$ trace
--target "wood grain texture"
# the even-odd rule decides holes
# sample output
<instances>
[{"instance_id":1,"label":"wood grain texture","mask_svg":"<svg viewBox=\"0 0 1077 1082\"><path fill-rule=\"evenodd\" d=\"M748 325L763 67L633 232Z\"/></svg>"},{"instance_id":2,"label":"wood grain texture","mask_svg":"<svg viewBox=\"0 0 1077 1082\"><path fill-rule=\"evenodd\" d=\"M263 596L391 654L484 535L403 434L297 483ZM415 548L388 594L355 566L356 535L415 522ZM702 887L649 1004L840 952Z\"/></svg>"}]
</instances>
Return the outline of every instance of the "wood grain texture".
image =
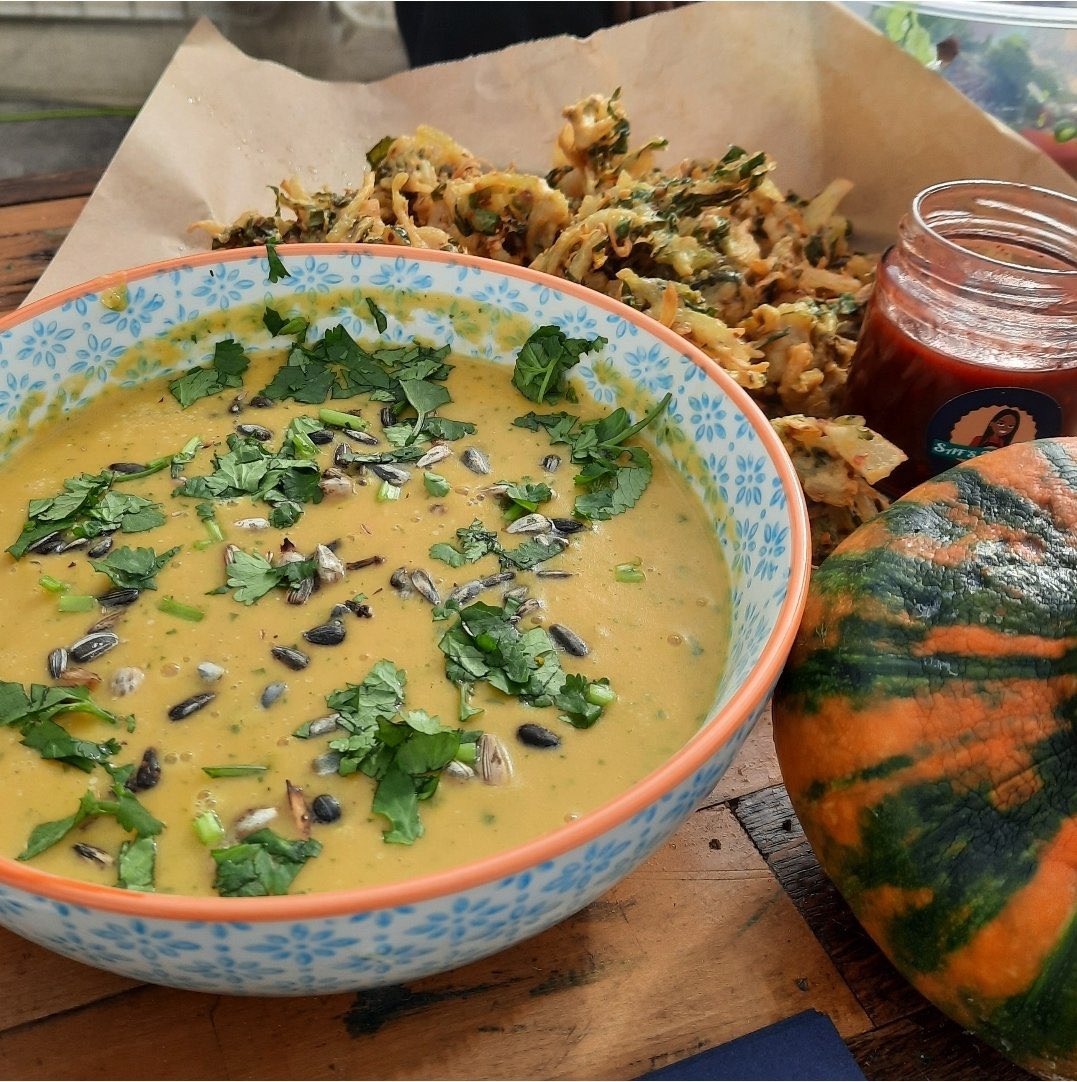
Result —
<instances>
[{"instance_id":1,"label":"wood grain texture","mask_svg":"<svg viewBox=\"0 0 1077 1082\"><path fill-rule=\"evenodd\" d=\"M494 958L413 984L351 995L275 1000L204 996L146 986L0 1034L0 1063L17 1063L25 1077L145 1077L145 1063L118 1061L110 1042L79 1045L79 1034L124 1032L132 1048L144 1039L157 1050L155 1034L183 1030L194 1049L189 1060L177 1060L178 1046L164 1037L153 1077L172 1078L179 1063L189 1078L582 1078L629 1078L812 1007L829 1014L842 1034L855 1035L870 1027L867 1018L728 809L721 806L698 811L670 842L623 883L574 918Z\"/></svg>"},{"instance_id":2,"label":"wood grain texture","mask_svg":"<svg viewBox=\"0 0 1077 1082\"><path fill-rule=\"evenodd\" d=\"M0 206L0 316L14 310L24 299L54 255L87 201L84 197L70 197L20 205Z\"/></svg>"}]
</instances>

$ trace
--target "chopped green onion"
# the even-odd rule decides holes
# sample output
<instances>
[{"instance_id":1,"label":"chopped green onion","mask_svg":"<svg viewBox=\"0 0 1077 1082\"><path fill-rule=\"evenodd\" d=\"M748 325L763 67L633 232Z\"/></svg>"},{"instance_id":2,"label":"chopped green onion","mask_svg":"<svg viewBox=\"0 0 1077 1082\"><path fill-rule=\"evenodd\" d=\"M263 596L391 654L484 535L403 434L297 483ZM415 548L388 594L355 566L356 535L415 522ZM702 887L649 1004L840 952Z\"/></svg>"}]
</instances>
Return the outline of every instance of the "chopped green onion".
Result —
<instances>
[{"instance_id":1,"label":"chopped green onion","mask_svg":"<svg viewBox=\"0 0 1077 1082\"><path fill-rule=\"evenodd\" d=\"M59 597L59 611L69 613L83 613L92 611L98 605L96 600L93 596L64 594Z\"/></svg>"},{"instance_id":2,"label":"chopped green onion","mask_svg":"<svg viewBox=\"0 0 1077 1082\"><path fill-rule=\"evenodd\" d=\"M425 488L430 495L436 497L444 497L450 492L450 484L444 477L436 473L429 471L425 471L423 476Z\"/></svg>"},{"instance_id":3,"label":"chopped green onion","mask_svg":"<svg viewBox=\"0 0 1077 1082\"><path fill-rule=\"evenodd\" d=\"M593 705L604 707L610 705L616 700L616 695L609 683L604 681L597 681L590 684L585 695L587 702Z\"/></svg>"},{"instance_id":4,"label":"chopped green onion","mask_svg":"<svg viewBox=\"0 0 1077 1082\"><path fill-rule=\"evenodd\" d=\"M367 424L361 417L326 408L321 408L318 413L319 419L322 423L333 427L350 428L362 431L366 430Z\"/></svg>"},{"instance_id":5,"label":"chopped green onion","mask_svg":"<svg viewBox=\"0 0 1077 1082\"><path fill-rule=\"evenodd\" d=\"M225 838L225 829L218 815L213 810L208 810L195 817L192 821L194 832L198 839L204 846L211 847L220 843Z\"/></svg>"},{"instance_id":6,"label":"chopped green onion","mask_svg":"<svg viewBox=\"0 0 1077 1082\"><path fill-rule=\"evenodd\" d=\"M639 566L641 560L617 565L615 569L615 581L623 583L637 583L645 581L646 576Z\"/></svg>"},{"instance_id":7,"label":"chopped green onion","mask_svg":"<svg viewBox=\"0 0 1077 1082\"><path fill-rule=\"evenodd\" d=\"M70 590L70 585L49 575L42 575L39 579L39 585L45 590L51 593L63 594Z\"/></svg>"},{"instance_id":8,"label":"chopped green onion","mask_svg":"<svg viewBox=\"0 0 1077 1082\"><path fill-rule=\"evenodd\" d=\"M455 757L457 761L467 764L474 764L477 760L477 741L460 743L457 753Z\"/></svg>"},{"instance_id":9,"label":"chopped green onion","mask_svg":"<svg viewBox=\"0 0 1077 1082\"><path fill-rule=\"evenodd\" d=\"M203 772L211 778L219 778L261 776L269 768L262 765L243 765L238 764L234 765L207 766L202 768Z\"/></svg>"},{"instance_id":10,"label":"chopped green onion","mask_svg":"<svg viewBox=\"0 0 1077 1082\"><path fill-rule=\"evenodd\" d=\"M200 622L204 617L205 613L199 608L179 602L169 596L159 600L157 607L159 611L192 622Z\"/></svg>"},{"instance_id":11,"label":"chopped green onion","mask_svg":"<svg viewBox=\"0 0 1077 1082\"><path fill-rule=\"evenodd\" d=\"M391 502L399 500L401 496L401 490L399 486L394 485L387 481L383 481L378 490L375 497L376 502Z\"/></svg>"}]
</instances>

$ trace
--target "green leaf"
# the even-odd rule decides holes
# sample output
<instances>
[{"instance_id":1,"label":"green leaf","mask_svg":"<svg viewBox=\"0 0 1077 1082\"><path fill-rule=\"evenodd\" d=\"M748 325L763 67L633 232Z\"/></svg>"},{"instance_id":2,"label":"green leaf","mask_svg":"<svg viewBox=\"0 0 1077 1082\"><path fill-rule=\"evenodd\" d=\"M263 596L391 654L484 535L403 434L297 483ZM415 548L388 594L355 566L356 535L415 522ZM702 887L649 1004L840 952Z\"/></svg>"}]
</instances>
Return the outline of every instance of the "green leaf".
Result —
<instances>
[{"instance_id":1,"label":"green leaf","mask_svg":"<svg viewBox=\"0 0 1077 1082\"><path fill-rule=\"evenodd\" d=\"M121 745L114 739L101 743L76 738L56 722L47 717L27 721L23 726L21 743L27 747L38 752L42 758L62 762L90 773L95 766L106 762L121 750Z\"/></svg>"},{"instance_id":2,"label":"green leaf","mask_svg":"<svg viewBox=\"0 0 1077 1082\"><path fill-rule=\"evenodd\" d=\"M283 278L292 277L279 256L276 250L277 241L271 240L267 240L265 245L267 253L268 265L269 269L268 276L269 283L275 283Z\"/></svg>"},{"instance_id":3,"label":"green leaf","mask_svg":"<svg viewBox=\"0 0 1077 1082\"><path fill-rule=\"evenodd\" d=\"M391 768L379 779L371 810L389 820L390 827L382 833L386 842L398 844L411 844L423 835L424 827L418 811L418 799L414 778L399 768Z\"/></svg>"},{"instance_id":4,"label":"green leaf","mask_svg":"<svg viewBox=\"0 0 1077 1082\"><path fill-rule=\"evenodd\" d=\"M605 346L607 341L599 336L591 340L567 337L557 326L547 325L536 330L519 351L514 367L513 384L527 399L540 404L553 404L568 396L566 381L568 371L578 363L582 355Z\"/></svg>"},{"instance_id":5,"label":"green leaf","mask_svg":"<svg viewBox=\"0 0 1077 1082\"><path fill-rule=\"evenodd\" d=\"M307 861L320 853L323 847L317 840L288 841L267 828L253 833L240 844L210 851L217 865L214 887L221 897L243 897L285 895Z\"/></svg>"},{"instance_id":6,"label":"green leaf","mask_svg":"<svg viewBox=\"0 0 1077 1082\"><path fill-rule=\"evenodd\" d=\"M387 317L381 308L370 298L366 298L365 302L369 312L374 320L378 333L383 334L387 328Z\"/></svg>"},{"instance_id":7,"label":"green leaf","mask_svg":"<svg viewBox=\"0 0 1077 1082\"><path fill-rule=\"evenodd\" d=\"M424 471L423 477L425 490L432 496L438 498L446 496L451 489L449 482L442 476L430 471Z\"/></svg>"},{"instance_id":8,"label":"green leaf","mask_svg":"<svg viewBox=\"0 0 1077 1082\"><path fill-rule=\"evenodd\" d=\"M58 820L43 823L33 828L26 846L16 859L22 861L29 861L59 842L72 830L96 812L97 803L92 792L88 792L83 796L77 809L73 814Z\"/></svg>"},{"instance_id":9,"label":"green leaf","mask_svg":"<svg viewBox=\"0 0 1077 1082\"><path fill-rule=\"evenodd\" d=\"M152 837L141 837L136 840L124 842L120 847L117 864L117 882L121 888L145 892L154 892L156 849L156 840Z\"/></svg>"},{"instance_id":10,"label":"green leaf","mask_svg":"<svg viewBox=\"0 0 1077 1082\"><path fill-rule=\"evenodd\" d=\"M177 545L158 556L153 548L134 548L124 547L111 551L103 558L89 561L95 570L108 576L117 587L144 590L156 590L156 577L173 556L181 550Z\"/></svg>"},{"instance_id":11,"label":"green leaf","mask_svg":"<svg viewBox=\"0 0 1077 1082\"><path fill-rule=\"evenodd\" d=\"M242 387L242 378L249 365L249 361L241 345L233 339L227 339L216 343L210 366L205 368L196 368L169 383L169 390L182 408L186 409L196 401L230 388Z\"/></svg>"},{"instance_id":12,"label":"green leaf","mask_svg":"<svg viewBox=\"0 0 1077 1082\"><path fill-rule=\"evenodd\" d=\"M371 169L376 170L382 163L385 159L394 141L394 137L386 135L367 151L366 158Z\"/></svg>"}]
</instances>

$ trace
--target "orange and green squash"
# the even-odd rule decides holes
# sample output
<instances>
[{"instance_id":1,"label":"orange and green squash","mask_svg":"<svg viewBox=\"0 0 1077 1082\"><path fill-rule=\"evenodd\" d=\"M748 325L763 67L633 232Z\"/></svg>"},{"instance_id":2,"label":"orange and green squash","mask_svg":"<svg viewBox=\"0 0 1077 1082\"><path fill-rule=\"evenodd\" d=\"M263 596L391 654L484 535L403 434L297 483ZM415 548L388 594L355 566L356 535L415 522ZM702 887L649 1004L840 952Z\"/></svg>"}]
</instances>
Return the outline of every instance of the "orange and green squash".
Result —
<instances>
[{"instance_id":1,"label":"orange and green squash","mask_svg":"<svg viewBox=\"0 0 1077 1082\"><path fill-rule=\"evenodd\" d=\"M1016 1062L1043 1074L1077 1077L1077 438L1021 443L982 455L918 487L849 537L815 570L802 626L774 699L775 745L790 798L819 862L880 948L930 1001Z\"/></svg>"}]
</instances>

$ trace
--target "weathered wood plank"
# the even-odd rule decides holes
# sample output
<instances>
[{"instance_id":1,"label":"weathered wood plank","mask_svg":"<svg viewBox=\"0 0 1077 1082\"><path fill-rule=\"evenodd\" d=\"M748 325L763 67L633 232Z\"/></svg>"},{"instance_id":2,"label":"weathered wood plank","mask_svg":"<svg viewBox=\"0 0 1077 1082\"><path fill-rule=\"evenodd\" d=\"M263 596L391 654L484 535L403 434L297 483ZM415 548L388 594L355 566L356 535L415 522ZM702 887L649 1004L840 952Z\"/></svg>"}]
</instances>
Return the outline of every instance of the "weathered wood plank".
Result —
<instances>
[{"instance_id":1,"label":"weathered wood plank","mask_svg":"<svg viewBox=\"0 0 1077 1082\"><path fill-rule=\"evenodd\" d=\"M29 204L78 196L89 197L103 173L103 168L95 167L66 172L0 179L0 208L20 204Z\"/></svg>"},{"instance_id":2,"label":"weathered wood plank","mask_svg":"<svg viewBox=\"0 0 1077 1082\"><path fill-rule=\"evenodd\" d=\"M136 986L136 982L74 962L29 942L4 929L0 929L0 1031L12 1028L87 1004Z\"/></svg>"},{"instance_id":3,"label":"weathered wood plank","mask_svg":"<svg viewBox=\"0 0 1077 1082\"><path fill-rule=\"evenodd\" d=\"M284 1000L218 998L147 987L0 1034L0 1063L17 1064L25 1077L145 1077L146 1063L116 1055L116 1042L85 1042L87 1033L123 1033L125 1049L154 1049L153 1077L175 1077L179 1045L192 1047L183 1067L188 1078L505 1078L629 1078L812 1007L827 1013L847 1037L866 1031L870 1023L727 807L700 810L667 846L618 887L576 917L507 952L451 973L377 992Z\"/></svg>"},{"instance_id":4,"label":"weathered wood plank","mask_svg":"<svg viewBox=\"0 0 1077 1082\"><path fill-rule=\"evenodd\" d=\"M57 251L87 201L84 197L72 197L21 205L0 206L0 316L15 309L27 295Z\"/></svg>"}]
</instances>

